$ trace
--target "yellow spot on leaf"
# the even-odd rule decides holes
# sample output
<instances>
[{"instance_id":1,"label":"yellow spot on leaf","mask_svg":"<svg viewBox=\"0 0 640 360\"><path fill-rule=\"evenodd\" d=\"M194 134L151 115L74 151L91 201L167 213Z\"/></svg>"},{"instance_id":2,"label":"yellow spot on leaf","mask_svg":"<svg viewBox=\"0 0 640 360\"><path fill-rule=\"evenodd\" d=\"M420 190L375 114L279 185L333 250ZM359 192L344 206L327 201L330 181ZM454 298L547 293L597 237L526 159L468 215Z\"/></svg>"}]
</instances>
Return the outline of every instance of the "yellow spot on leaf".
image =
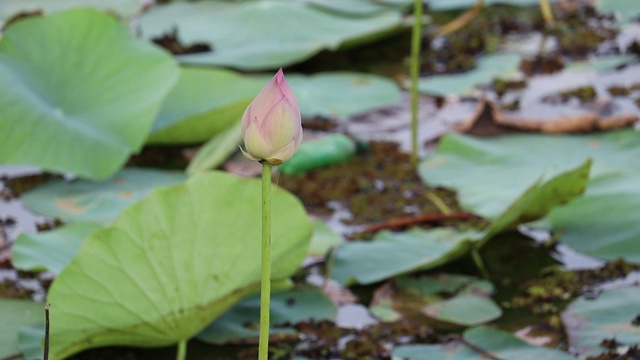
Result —
<instances>
[{"instance_id":1,"label":"yellow spot on leaf","mask_svg":"<svg viewBox=\"0 0 640 360\"><path fill-rule=\"evenodd\" d=\"M133 192L131 191L123 191L119 193L119 198L124 200L128 200L128 199L132 198L133 194Z\"/></svg>"},{"instance_id":2,"label":"yellow spot on leaf","mask_svg":"<svg viewBox=\"0 0 640 360\"><path fill-rule=\"evenodd\" d=\"M84 207L79 205L72 199L60 199L56 200L56 206L62 210L66 211L70 213L77 214L83 213L86 209Z\"/></svg>"}]
</instances>

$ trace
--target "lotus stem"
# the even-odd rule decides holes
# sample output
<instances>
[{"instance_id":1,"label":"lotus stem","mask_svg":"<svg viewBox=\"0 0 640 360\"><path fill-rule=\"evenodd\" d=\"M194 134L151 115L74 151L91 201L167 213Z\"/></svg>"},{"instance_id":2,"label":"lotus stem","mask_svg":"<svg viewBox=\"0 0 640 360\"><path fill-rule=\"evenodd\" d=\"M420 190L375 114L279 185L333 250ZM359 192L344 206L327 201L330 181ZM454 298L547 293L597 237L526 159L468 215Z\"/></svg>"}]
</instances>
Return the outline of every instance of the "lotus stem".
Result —
<instances>
[{"instance_id":1,"label":"lotus stem","mask_svg":"<svg viewBox=\"0 0 640 360\"><path fill-rule=\"evenodd\" d=\"M411 108L412 120L411 124L412 146L411 160L415 167L417 166L419 154L418 141L418 117L419 105L418 82L420 70L421 33L422 29L422 12L423 4L422 0L414 0L414 18L411 43L410 73L411 79Z\"/></svg>"},{"instance_id":2,"label":"lotus stem","mask_svg":"<svg viewBox=\"0 0 640 360\"><path fill-rule=\"evenodd\" d=\"M186 360L187 346L187 339L183 339L178 342L176 360Z\"/></svg>"},{"instance_id":3,"label":"lotus stem","mask_svg":"<svg viewBox=\"0 0 640 360\"><path fill-rule=\"evenodd\" d=\"M271 189L272 177L271 166L262 161L262 170L262 254L261 267L262 271L261 286L260 311L259 351L259 360L268 360L270 302L271 280L271 256L270 252L271 234Z\"/></svg>"},{"instance_id":4,"label":"lotus stem","mask_svg":"<svg viewBox=\"0 0 640 360\"><path fill-rule=\"evenodd\" d=\"M431 201L433 205L437 207L439 211L443 214L448 215L453 213L452 209L434 192L429 190L424 195Z\"/></svg>"},{"instance_id":5,"label":"lotus stem","mask_svg":"<svg viewBox=\"0 0 640 360\"><path fill-rule=\"evenodd\" d=\"M490 273L489 273L479 252L479 248L477 245L477 243L473 243L472 246L471 252L473 260L476 266L484 279L489 279L490 277Z\"/></svg>"}]
</instances>

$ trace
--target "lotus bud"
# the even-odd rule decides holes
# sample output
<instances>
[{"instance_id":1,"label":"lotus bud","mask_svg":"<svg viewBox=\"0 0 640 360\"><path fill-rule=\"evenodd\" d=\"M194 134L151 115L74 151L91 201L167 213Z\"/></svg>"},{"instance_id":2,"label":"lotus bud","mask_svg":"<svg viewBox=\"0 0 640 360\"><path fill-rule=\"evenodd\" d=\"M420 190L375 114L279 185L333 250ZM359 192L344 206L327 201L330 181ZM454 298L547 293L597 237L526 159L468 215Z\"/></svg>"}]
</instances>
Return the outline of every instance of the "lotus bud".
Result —
<instances>
[{"instance_id":1,"label":"lotus bud","mask_svg":"<svg viewBox=\"0 0 640 360\"><path fill-rule=\"evenodd\" d=\"M242 134L246 150L241 148L244 156L250 160L264 162L270 165L278 165L290 159L298 149L302 141L302 132L300 111L295 97L284 76L281 68L277 73L249 105L242 116Z\"/></svg>"}]
</instances>

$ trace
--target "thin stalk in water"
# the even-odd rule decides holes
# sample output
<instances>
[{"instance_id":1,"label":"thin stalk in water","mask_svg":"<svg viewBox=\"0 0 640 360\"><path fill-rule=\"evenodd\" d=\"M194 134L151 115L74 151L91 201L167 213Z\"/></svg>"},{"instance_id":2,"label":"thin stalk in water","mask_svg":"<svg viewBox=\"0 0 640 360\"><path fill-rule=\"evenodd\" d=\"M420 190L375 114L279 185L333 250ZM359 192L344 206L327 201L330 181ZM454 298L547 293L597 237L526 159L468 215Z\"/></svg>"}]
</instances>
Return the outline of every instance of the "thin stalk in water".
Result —
<instances>
[{"instance_id":1,"label":"thin stalk in water","mask_svg":"<svg viewBox=\"0 0 640 360\"><path fill-rule=\"evenodd\" d=\"M410 67L411 83L411 108L412 120L411 124L412 144L412 148L411 159L413 164L417 166L418 160L419 147L418 140L418 117L419 105L418 82L420 70L421 33L422 29L422 11L423 5L422 0L414 0L414 20L412 33Z\"/></svg>"}]
</instances>

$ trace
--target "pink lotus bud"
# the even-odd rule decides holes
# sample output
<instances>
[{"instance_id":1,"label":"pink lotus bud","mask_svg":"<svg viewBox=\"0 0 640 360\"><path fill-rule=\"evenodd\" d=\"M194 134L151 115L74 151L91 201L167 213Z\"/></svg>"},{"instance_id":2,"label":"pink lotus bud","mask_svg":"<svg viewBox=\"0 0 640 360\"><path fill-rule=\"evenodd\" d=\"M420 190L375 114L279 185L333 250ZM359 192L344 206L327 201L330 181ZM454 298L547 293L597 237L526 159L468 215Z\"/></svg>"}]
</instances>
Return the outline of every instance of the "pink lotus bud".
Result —
<instances>
[{"instance_id":1,"label":"pink lotus bud","mask_svg":"<svg viewBox=\"0 0 640 360\"><path fill-rule=\"evenodd\" d=\"M266 85L246 109L242 118L242 133L246 149L241 149L244 156L250 160L265 162L271 165L278 165L290 159L298 149L302 141L302 132L300 111L295 97L284 76L281 68L270 82Z\"/></svg>"}]
</instances>

